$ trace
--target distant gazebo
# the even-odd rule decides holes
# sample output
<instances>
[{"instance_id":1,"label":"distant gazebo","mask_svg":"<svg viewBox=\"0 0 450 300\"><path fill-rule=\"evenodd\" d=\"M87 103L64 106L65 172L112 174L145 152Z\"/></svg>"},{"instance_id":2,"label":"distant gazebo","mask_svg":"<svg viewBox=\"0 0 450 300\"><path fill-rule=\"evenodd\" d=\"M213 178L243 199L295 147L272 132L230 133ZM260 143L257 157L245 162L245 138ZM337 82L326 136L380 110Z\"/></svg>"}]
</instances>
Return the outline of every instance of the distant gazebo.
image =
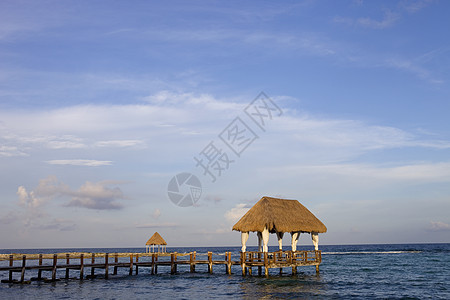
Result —
<instances>
[{"instance_id":1,"label":"distant gazebo","mask_svg":"<svg viewBox=\"0 0 450 300\"><path fill-rule=\"evenodd\" d=\"M297 243L301 233L310 233L311 235L315 250L318 250L318 233L325 233L327 230L326 226L305 207L296 200L291 200L268 197L263 197L233 226L233 230L241 231L242 252L246 252L246 243L250 232L256 232L258 237L258 247L260 252L268 252L268 247L269 233L275 233L277 236L280 250L282 250L282 240L284 233L290 232L292 238L291 247L292 251L296 251Z\"/></svg>"},{"instance_id":2,"label":"distant gazebo","mask_svg":"<svg viewBox=\"0 0 450 300\"><path fill-rule=\"evenodd\" d=\"M158 252L166 252L166 247L167 243L166 242L157 231L152 236L146 243L146 252L155 252L155 246L157 246Z\"/></svg>"}]
</instances>

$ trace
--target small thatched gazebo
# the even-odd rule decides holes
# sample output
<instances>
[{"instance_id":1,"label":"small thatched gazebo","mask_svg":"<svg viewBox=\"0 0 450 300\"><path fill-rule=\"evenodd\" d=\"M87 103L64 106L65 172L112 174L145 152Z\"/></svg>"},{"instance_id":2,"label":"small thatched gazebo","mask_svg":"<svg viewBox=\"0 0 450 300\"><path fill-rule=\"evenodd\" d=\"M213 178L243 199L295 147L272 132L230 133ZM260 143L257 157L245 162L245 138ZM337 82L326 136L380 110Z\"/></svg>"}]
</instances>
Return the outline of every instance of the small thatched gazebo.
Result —
<instances>
[{"instance_id":1,"label":"small thatched gazebo","mask_svg":"<svg viewBox=\"0 0 450 300\"><path fill-rule=\"evenodd\" d=\"M242 252L246 252L246 243L250 232L257 232L258 237L259 251L268 252L268 247L269 233L276 233L278 240L280 250L282 250L282 239L284 233L289 232L292 238L292 251L296 251L297 243L301 232L310 233L315 249L318 250L318 233L325 233L327 230L326 226L305 207L296 200L290 200L268 197L263 197L233 226L233 230L241 231ZM263 243L263 247L261 247L261 239Z\"/></svg>"},{"instance_id":2,"label":"small thatched gazebo","mask_svg":"<svg viewBox=\"0 0 450 300\"><path fill-rule=\"evenodd\" d=\"M166 247L167 243L166 242L157 231L152 236L146 243L146 252L155 252L155 246L158 246L158 252L166 252Z\"/></svg>"}]
</instances>

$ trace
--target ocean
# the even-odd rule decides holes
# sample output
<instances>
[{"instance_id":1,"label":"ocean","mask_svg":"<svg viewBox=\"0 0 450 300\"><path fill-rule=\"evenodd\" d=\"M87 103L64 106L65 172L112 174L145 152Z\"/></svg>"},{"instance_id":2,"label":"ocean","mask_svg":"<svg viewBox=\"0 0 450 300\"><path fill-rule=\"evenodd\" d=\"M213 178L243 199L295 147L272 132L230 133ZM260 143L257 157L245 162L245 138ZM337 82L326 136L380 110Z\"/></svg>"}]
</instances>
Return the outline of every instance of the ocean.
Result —
<instances>
[{"instance_id":1,"label":"ocean","mask_svg":"<svg viewBox=\"0 0 450 300\"><path fill-rule=\"evenodd\" d=\"M212 274L207 273L207 265L196 266L196 273L189 273L189 266L178 266L178 274L170 275L170 267L160 266L157 275L150 275L150 268L140 268L138 275L128 275L128 270L120 269L117 275L111 275L105 280L101 274L103 270L97 270L98 278L85 280L71 279L48 283L34 281L29 284L0 283L0 299L162 299L229 299L233 298L254 299L282 298L295 299L450 299L450 244L394 244L372 245L320 245L323 260L317 275L314 266L299 267L297 275L292 275L290 268L283 269L283 274L279 275L279 269L272 269L268 278L256 275L255 268L252 276L242 276L240 266L233 266L231 275L226 275L224 266L214 266ZM144 252L145 248L90 248L88 249L0 249L0 253L47 253L70 252ZM221 247L173 248L167 247L168 251L181 253L195 251L200 254L210 251L219 254L233 250L233 259L236 261L241 247ZM36 271L26 271L26 280L35 275ZM0 272L0 279L8 279L8 272ZM312 250L312 247L299 247L299 250ZM60 270L57 277L64 277L64 270ZM247 247L248 251L256 251L255 247ZM71 276L76 277L78 271L72 271ZM270 247L268 251L275 251L277 247ZM2 261L0 265L5 266L8 262Z\"/></svg>"}]
</instances>

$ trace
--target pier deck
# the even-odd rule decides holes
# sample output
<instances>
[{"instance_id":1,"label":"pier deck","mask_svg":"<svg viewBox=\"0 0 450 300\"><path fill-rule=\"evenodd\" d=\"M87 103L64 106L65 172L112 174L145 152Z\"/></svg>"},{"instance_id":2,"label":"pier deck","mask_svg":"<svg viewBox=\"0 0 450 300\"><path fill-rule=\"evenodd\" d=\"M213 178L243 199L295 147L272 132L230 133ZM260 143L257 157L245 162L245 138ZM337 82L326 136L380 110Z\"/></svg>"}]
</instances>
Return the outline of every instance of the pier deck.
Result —
<instances>
[{"instance_id":1,"label":"pier deck","mask_svg":"<svg viewBox=\"0 0 450 300\"><path fill-rule=\"evenodd\" d=\"M65 269L65 278L69 278L69 270L79 270L79 279L94 278L96 269L103 269L104 278L108 279L111 269L113 270L112 274L116 276L118 268L127 268L129 275L138 274L140 268L151 268L151 274L157 274L159 266L170 266L170 274L176 274L178 265L190 265L190 272L195 272L196 265L207 265L209 274L213 272L213 265L224 265L227 274L232 274L232 266L241 265L243 277L247 274L252 275L252 267L258 268L258 274L261 275L263 267L267 277L271 268L283 268L292 267L292 274L296 274L298 266L315 265L318 273L321 260L321 251L279 251L275 252L241 252L239 257L232 255L240 260L233 260L231 251L220 255L211 252L200 254L195 252L185 253L105 253L71 254L67 253L59 254L10 254L5 264L9 261L9 265L0 266L0 272L9 272L9 278L1 281L5 283L24 283L30 281L25 279L25 271L30 270L37 270L37 276L30 279L37 280L57 281L57 269ZM51 272L51 280L43 277L41 272ZM20 279L13 279L13 273L20 273ZM85 269L89 269L89 274L85 276ZM21 261L20 265L13 263L16 261Z\"/></svg>"}]
</instances>

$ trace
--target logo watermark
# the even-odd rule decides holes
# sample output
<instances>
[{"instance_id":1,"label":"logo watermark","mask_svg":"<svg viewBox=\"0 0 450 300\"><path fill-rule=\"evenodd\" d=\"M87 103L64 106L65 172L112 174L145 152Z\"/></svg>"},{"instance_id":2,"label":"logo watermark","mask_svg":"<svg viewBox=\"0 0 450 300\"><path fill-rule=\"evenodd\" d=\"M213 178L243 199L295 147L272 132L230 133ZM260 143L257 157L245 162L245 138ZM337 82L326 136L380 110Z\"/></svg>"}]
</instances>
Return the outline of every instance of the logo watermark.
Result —
<instances>
[{"instance_id":1,"label":"logo watermark","mask_svg":"<svg viewBox=\"0 0 450 300\"><path fill-rule=\"evenodd\" d=\"M172 178L169 182L168 187L168 195L170 200L175 204L181 207L186 207L194 205L201 197L202 190L202 186L200 181L195 175L186 172L178 174Z\"/></svg>"},{"instance_id":2,"label":"logo watermark","mask_svg":"<svg viewBox=\"0 0 450 300\"><path fill-rule=\"evenodd\" d=\"M213 183L236 162L250 145L259 138L257 132L265 132L267 124L274 118L282 115L282 111L271 98L269 98L263 91L244 109L245 119L238 116L229 123L218 135L218 140L212 140L194 157L195 167L200 169L203 177L210 179ZM194 205L201 198L202 188L200 180L194 175L190 173L180 173L172 178L168 185L168 195L170 200L175 204L181 207L186 207Z\"/></svg>"}]
</instances>

